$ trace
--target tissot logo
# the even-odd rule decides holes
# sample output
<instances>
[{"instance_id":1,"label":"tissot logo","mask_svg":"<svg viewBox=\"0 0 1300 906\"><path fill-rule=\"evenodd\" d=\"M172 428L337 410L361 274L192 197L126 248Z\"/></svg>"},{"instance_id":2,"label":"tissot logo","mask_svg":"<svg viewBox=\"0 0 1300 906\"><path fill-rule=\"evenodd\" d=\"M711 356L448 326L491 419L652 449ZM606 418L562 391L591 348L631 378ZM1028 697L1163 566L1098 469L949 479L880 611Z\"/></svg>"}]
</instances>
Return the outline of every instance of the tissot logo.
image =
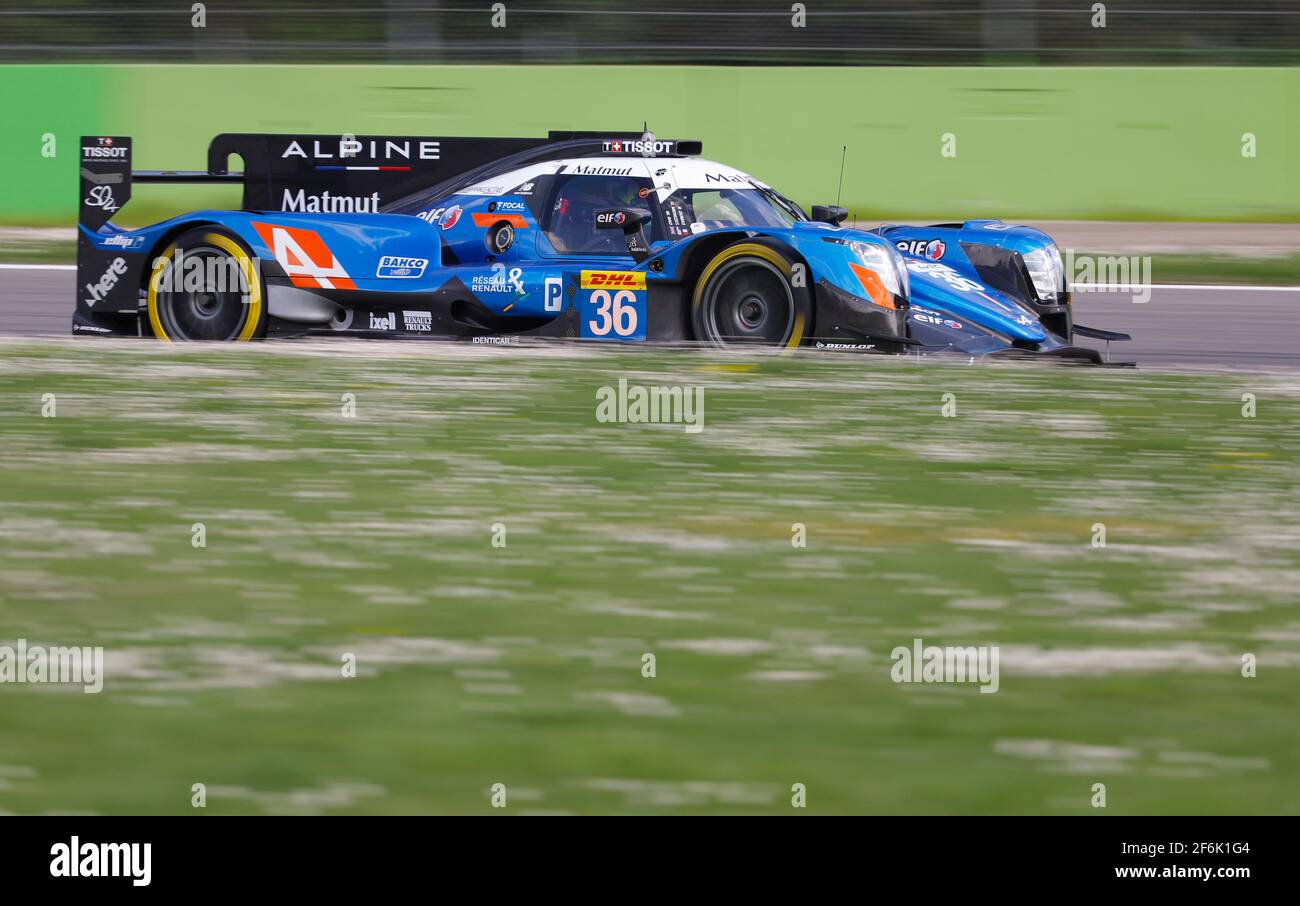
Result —
<instances>
[{"instance_id":1,"label":"tissot logo","mask_svg":"<svg viewBox=\"0 0 1300 906\"><path fill-rule=\"evenodd\" d=\"M675 146L675 142L671 141L640 139L642 140L612 140L603 142L603 147L606 152L613 153L642 154L648 155L671 154Z\"/></svg>"},{"instance_id":2,"label":"tissot logo","mask_svg":"<svg viewBox=\"0 0 1300 906\"><path fill-rule=\"evenodd\" d=\"M82 155L83 159L124 159L127 155L127 149L123 147L82 146Z\"/></svg>"},{"instance_id":3,"label":"tissot logo","mask_svg":"<svg viewBox=\"0 0 1300 906\"><path fill-rule=\"evenodd\" d=\"M370 139L366 140L340 138L336 141L328 140L324 141L316 140L302 143L293 139L279 156L283 159L292 157L320 160L351 159L386 160L440 160L440 142L435 140L421 140L414 142L407 140Z\"/></svg>"}]
</instances>

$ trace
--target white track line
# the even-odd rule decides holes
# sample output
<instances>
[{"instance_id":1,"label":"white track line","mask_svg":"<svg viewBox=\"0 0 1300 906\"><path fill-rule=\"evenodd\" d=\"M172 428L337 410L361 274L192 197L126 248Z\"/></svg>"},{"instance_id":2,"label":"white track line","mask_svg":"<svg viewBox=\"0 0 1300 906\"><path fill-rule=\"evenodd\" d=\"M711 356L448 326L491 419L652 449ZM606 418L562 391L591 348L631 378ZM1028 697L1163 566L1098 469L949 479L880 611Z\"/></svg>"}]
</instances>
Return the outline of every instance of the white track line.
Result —
<instances>
[{"instance_id":1,"label":"white track line","mask_svg":"<svg viewBox=\"0 0 1300 906\"><path fill-rule=\"evenodd\" d=\"M1139 284L1087 284L1071 286L1071 292L1115 291L1153 289L1207 290L1214 291L1262 291L1285 292L1300 292L1300 286L1237 285L1219 284L1153 284L1146 286Z\"/></svg>"},{"instance_id":2,"label":"white track line","mask_svg":"<svg viewBox=\"0 0 1300 906\"><path fill-rule=\"evenodd\" d=\"M1253 291L1278 292L1300 292L1300 285L1290 286L1209 284L1153 284L1149 286L1138 284L1086 284L1072 287L1072 292L1127 291L1149 289L1163 289L1246 292ZM63 271L76 270L75 265L55 264L0 264L0 269L15 270L46 270Z\"/></svg>"}]
</instances>

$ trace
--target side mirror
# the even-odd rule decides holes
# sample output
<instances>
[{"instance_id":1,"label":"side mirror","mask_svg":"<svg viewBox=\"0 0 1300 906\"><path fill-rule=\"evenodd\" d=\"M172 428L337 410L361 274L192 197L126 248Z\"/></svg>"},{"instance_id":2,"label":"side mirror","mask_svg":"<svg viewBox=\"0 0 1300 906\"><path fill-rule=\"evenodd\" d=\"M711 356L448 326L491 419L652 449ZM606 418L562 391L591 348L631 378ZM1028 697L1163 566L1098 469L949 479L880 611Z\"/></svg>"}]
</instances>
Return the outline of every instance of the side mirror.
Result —
<instances>
[{"instance_id":1,"label":"side mirror","mask_svg":"<svg viewBox=\"0 0 1300 906\"><path fill-rule=\"evenodd\" d=\"M622 208L598 211L595 215L595 224L598 229L621 229L624 235L628 250L637 263L644 261L649 255L649 246L646 240L643 227L652 218L649 210L636 208Z\"/></svg>"},{"instance_id":2,"label":"side mirror","mask_svg":"<svg viewBox=\"0 0 1300 906\"><path fill-rule=\"evenodd\" d=\"M838 206L820 205L813 205L811 219L817 222L822 222L837 225L844 221L848 215L846 209Z\"/></svg>"}]
</instances>

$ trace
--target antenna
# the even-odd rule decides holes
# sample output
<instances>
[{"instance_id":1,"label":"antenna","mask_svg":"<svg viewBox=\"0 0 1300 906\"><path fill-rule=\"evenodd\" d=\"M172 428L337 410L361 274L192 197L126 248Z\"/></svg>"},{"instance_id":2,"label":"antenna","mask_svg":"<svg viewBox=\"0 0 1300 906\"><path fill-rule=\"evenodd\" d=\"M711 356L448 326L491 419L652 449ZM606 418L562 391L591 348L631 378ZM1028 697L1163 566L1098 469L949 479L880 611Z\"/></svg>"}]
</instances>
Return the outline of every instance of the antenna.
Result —
<instances>
[{"instance_id":1,"label":"antenna","mask_svg":"<svg viewBox=\"0 0 1300 906\"><path fill-rule=\"evenodd\" d=\"M847 149L847 145L842 147L842 154L841 167L839 181L839 187L837 191L836 207L840 206L842 194L843 179L846 155Z\"/></svg>"}]
</instances>

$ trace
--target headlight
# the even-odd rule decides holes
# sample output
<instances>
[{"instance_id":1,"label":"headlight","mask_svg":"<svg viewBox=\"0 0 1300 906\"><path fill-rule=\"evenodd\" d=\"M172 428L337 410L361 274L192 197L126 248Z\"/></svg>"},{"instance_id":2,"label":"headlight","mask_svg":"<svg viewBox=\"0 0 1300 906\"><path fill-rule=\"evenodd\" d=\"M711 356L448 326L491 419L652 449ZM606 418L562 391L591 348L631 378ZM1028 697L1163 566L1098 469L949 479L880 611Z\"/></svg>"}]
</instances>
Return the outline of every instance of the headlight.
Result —
<instances>
[{"instance_id":1,"label":"headlight","mask_svg":"<svg viewBox=\"0 0 1300 906\"><path fill-rule=\"evenodd\" d=\"M889 291L895 295L906 298L909 294L909 288L907 272L901 253L892 246L851 241L846 243L863 265L876 273Z\"/></svg>"},{"instance_id":2,"label":"headlight","mask_svg":"<svg viewBox=\"0 0 1300 906\"><path fill-rule=\"evenodd\" d=\"M1031 278L1039 300L1045 302L1054 302L1064 288L1063 279L1063 266L1058 248L1054 244L1026 253L1022 256Z\"/></svg>"}]
</instances>

